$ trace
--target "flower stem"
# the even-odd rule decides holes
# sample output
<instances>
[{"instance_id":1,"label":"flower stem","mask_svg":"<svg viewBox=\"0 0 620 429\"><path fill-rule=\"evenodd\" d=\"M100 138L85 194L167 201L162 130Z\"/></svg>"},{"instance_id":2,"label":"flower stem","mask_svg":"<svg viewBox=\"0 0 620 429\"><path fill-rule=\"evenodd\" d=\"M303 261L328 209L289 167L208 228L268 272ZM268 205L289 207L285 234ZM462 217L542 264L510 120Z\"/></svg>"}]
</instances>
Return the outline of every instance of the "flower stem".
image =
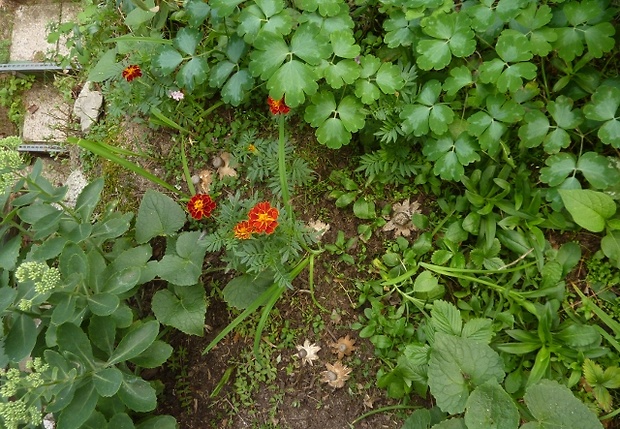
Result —
<instances>
[{"instance_id":1,"label":"flower stem","mask_svg":"<svg viewBox=\"0 0 620 429\"><path fill-rule=\"evenodd\" d=\"M290 198L287 179L285 152L285 115L279 115L279 146L278 150L279 166L279 172L280 184L282 195L282 199L288 216L292 219L292 211L290 202Z\"/></svg>"}]
</instances>

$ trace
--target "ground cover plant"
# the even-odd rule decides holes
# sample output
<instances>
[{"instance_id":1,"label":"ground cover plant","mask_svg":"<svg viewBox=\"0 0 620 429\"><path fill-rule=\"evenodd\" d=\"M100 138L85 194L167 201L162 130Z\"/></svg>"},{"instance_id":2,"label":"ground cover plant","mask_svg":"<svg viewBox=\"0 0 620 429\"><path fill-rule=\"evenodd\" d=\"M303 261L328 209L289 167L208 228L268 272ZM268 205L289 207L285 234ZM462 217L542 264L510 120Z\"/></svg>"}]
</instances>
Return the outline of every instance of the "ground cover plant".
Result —
<instances>
[{"instance_id":1,"label":"ground cover plant","mask_svg":"<svg viewBox=\"0 0 620 429\"><path fill-rule=\"evenodd\" d=\"M341 427L364 425L383 413L399 417L389 428L617 428L620 338L618 283L620 256L617 190L620 177L620 81L618 77L618 3L603 0L559 1L326 0L188 0L181 2L128 0L101 5L87 2L77 21L55 29L52 39L67 32L73 55L61 61L80 61L84 78L99 84L107 99L106 124L117 124L127 113L157 129L174 134L165 176L157 177L140 164L143 157L103 141L80 138L72 142L153 182L162 191L146 191L135 218L96 206L103 183L94 180L74 208L55 209L63 194L43 183L36 170L4 194L5 230L18 233L0 252L6 300L3 311L6 381L35 389L2 391L3 410L18 410L0 414L7 425L33 421L43 411L53 412L59 428L122 421L130 427L175 427L174 418L143 416L153 409L157 382L143 380L140 368L161 367L169 357L182 410L188 414L227 391L226 404L206 424L239 427L250 417L255 427L318 427L278 418L281 404L300 405L294 391L278 374L306 381L312 392L347 390L351 400L365 405ZM221 368L211 391L193 401L188 362L200 362L211 379L209 357L222 348L238 350L237 360ZM356 310L344 322L351 332L338 338L324 322L344 319L321 295L343 294ZM211 300L226 302L230 316L201 342L205 324L216 320ZM86 412L73 414L74 401L58 399L62 390L89 392ZM379 406L359 394L373 377L387 399ZM287 305L309 313L301 316L305 330L286 319ZM261 385L278 387L263 404L251 400ZM103 345L96 327L103 317L114 321ZM345 283L342 293L334 286L317 290L322 275ZM175 351L157 336L187 334ZM145 282L154 285L146 306L135 296ZM15 370L19 360L35 357L33 373ZM42 290L42 276L59 272L53 288ZM346 162L315 164L342 154L359 154ZM90 267L84 279L71 274L72 263ZM355 357L366 343L372 366ZM37 276L23 274L27 263L38 264ZM307 308L299 305L300 290L307 294ZM204 423L184 416L187 427ZM318 360L326 367L308 373ZM335 352L328 359L320 350L330 348ZM187 356L186 344L198 344Z\"/></svg>"}]
</instances>

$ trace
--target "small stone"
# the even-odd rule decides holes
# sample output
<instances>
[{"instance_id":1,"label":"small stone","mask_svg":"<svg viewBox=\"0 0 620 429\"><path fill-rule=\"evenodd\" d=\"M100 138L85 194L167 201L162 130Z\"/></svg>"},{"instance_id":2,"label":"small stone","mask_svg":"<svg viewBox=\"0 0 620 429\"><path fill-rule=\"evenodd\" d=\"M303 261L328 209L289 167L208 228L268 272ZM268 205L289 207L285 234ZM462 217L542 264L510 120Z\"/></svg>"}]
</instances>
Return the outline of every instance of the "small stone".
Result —
<instances>
[{"instance_id":1,"label":"small stone","mask_svg":"<svg viewBox=\"0 0 620 429\"><path fill-rule=\"evenodd\" d=\"M79 95L73 107L73 114L78 117L81 127L82 133L88 133L93 125L98 119L103 103L103 96L101 92L96 90L91 90L91 82L86 82Z\"/></svg>"}]
</instances>

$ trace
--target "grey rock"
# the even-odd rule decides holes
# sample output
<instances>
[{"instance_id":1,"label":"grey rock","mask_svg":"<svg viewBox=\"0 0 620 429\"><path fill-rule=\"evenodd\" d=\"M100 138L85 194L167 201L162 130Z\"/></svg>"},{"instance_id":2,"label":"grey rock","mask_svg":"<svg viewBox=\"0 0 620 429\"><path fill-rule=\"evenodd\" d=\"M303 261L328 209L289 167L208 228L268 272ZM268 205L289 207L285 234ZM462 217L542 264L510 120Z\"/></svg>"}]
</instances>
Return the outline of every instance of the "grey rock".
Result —
<instances>
[{"instance_id":1,"label":"grey rock","mask_svg":"<svg viewBox=\"0 0 620 429\"><path fill-rule=\"evenodd\" d=\"M81 129L84 134L91 130L92 125L96 122L101 110L103 103L103 96L101 92L96 90L91 90L91 82L86 82L79 95L74 105L73 110L74 115L78 117L81 125Z\"/></svg>"}]
</instances>

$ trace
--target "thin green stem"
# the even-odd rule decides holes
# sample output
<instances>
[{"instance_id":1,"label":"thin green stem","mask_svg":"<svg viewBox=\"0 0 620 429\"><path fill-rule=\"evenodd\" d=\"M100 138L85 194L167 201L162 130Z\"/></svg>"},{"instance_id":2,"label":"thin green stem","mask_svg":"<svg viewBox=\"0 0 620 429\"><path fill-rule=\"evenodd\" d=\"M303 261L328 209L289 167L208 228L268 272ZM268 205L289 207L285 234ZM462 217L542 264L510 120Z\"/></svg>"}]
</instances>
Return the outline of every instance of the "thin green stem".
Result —
<instances>
[{"instance_id":1,"label":"thin green stem","mask_svg":"<svg viewBox=\"0 0 620 429\"><path fill-rule=\"evenodd\" d=\"M182 136L181 145L181 158L184 175L191 196L196 195L196 191L192 179L189 169L189 167L185 150L185 140Z\"/></svg>"},{"instance_id":2,"label":"thin green stem","mask_svg":"<svg viewBox=\"0 0 620 429\"><path fill-rule=\"evenodd\" d=\"M280 185L282 194L282 200L288 216L292 219L292 212L289 193L286 168L285 139L285 116L281 114L279 116L279 143L278 150L279 172Z\"/></svg>"},{"instance_id":3,"label":"thin green stem","mask_svg":"<svg viewBox=\"0 0 620 429\"><path fill-rule=\"evenodd\" d=\"M395 410L418 409L423 407L417 405L395 405L391 406L388 406L373 410L370 411L360 416L350 423L354 425L364 419L375 414Z\"/></svg>"}]
</instances>

